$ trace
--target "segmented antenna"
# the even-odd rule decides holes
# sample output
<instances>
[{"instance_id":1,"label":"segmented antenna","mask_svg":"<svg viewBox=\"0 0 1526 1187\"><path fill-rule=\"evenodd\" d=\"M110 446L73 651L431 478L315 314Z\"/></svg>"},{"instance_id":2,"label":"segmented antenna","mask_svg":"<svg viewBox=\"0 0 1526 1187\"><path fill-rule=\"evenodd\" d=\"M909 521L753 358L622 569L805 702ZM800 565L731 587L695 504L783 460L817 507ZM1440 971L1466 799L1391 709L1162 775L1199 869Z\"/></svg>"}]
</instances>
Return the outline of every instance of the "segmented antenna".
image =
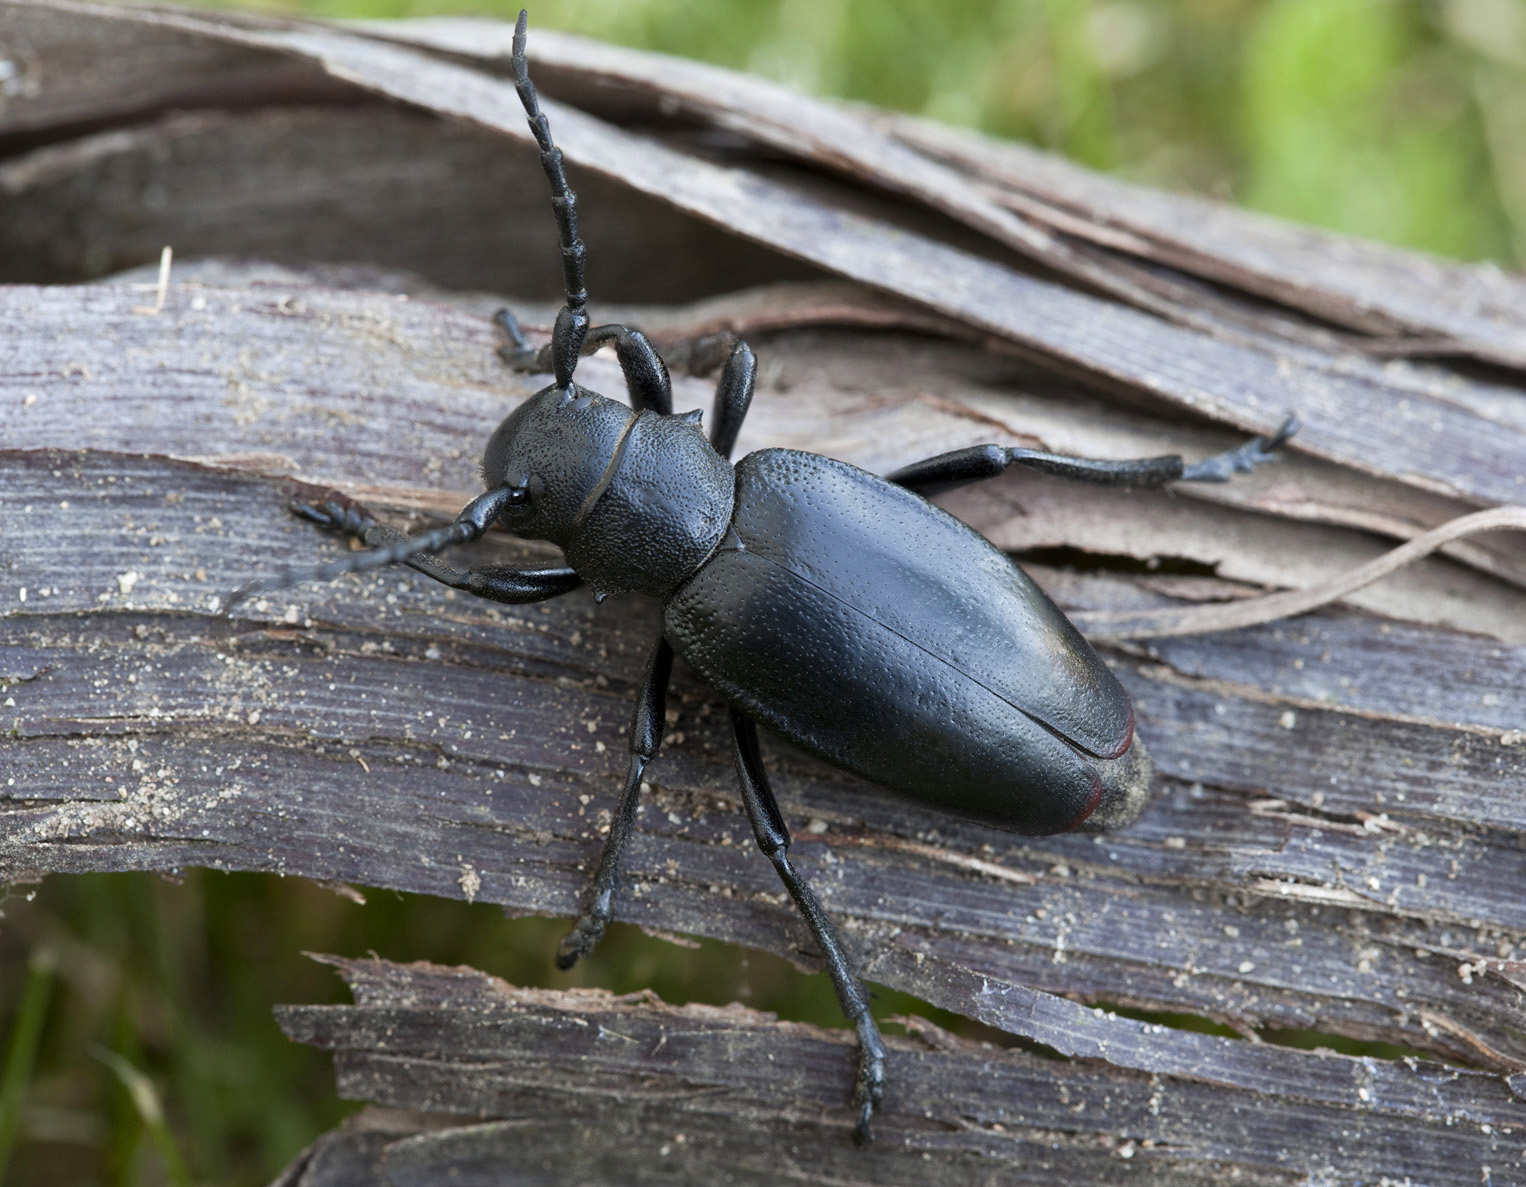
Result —
<instances>
[{"instance_id":1,"label":"segmented antenna","mask_svg":"<svg viewBox=\"0 0 1526 1187\"><path fill-rule=\"evenodd\" d=\"M447 526L402 539L385 546L353 554L347 558L313 567L287 567L274 576L247 583L231 594L220 614L227 616L240 604L260 594L309 582L327 582L347 573L364 572L383 567L422 554L433 554L453 545L470 541L480 535L471 524L453 523Z\"/></svg>"},{"instance_id":2,"label":"segmented antenna","mask_svg":"<svg viewBox=\"0 0 1526 1187\"><path fill-rule=\"evenodd\" d=\"M559 232L563 267L566 302L557 318L552 340L554 373L558 387L570 390L573 375L590 323L585 307L587 298L584 282L585 247L577 234L577 199L566 178L562 153L553 142L547 120L540 108L537 93L529 75L525 52L528 19L526 10L522 10L517 21L512 46L512 65L517 91L525 110L530 128L540 149L541 161L552 191L552 206Z\"/></svg>"},{"instance_id":3,"label":"segmented antenna","mask_svg":"<svg viewBox=\"0 0 1526 1187\"><path fill-rule=\"evenodd\" d=\"M369 571L425 554L433 554L455 545L471 542L481 538L506 505L523 497L523 490L500 487L478 496L469 503L451 524L402 538L380 547L352 554L345 558L314 567L287 567L275 576L248 582L232 594L219 613L225 618L240 604L259 594L310 582L327 582L345 574ZM334 523L301 504L294 504L294 509L317 522Z\"/></svg>"}]
</instances>

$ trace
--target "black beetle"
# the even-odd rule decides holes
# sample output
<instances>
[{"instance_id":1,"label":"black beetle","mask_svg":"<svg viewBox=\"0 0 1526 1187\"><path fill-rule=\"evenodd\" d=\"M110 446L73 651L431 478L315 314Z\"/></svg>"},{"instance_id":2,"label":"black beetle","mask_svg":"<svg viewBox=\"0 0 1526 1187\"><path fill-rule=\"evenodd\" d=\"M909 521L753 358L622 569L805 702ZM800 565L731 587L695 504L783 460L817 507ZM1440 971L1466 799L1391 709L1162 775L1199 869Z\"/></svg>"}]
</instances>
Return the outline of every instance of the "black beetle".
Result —
<instances>
[{"instance_id":1,"label":"black beetle","mask_svg":"<svg viewBox=\"0 0 1526 1187\"><path fill-rule=\"evenodd\" d=\"M511 605L551 598L587 582L599 597L634 590L663 600L663 633L652 652L630 727L628 775L583 912L556 956L563 969L594 948L610 919L619 865L634 822L642 777L662 738L666 690L675 651L729 699L738 779L754 834L823 950L842 1008L859 1036L854 1138L868 1141L871 1115L883 1092L885 1051L866 994L827 914L787 857L790 837L761 763L755 721L829 762L915 800L1001 828L1032 834L1127 825L1144 805L1151 773L1126 692L1071 623L1007 556L922 495L994 476L1016 463L1075 480L1156 487L1175 481L1222 481L1267 459L1298 427L1291 415L1276 432L1187 468L1178 456L1105 462L987 444L920 461L884 479L817 454L771 448L728 462L751 398L757 364L745 342L733 344L719 380L708 441L697 412L674 416L667 368L644 334L621 325L590 326L584 288L584 247L577 234L576 202L527 71L525 12L519 14L511 58L518 88L548 176L562 250L566 299L547 347L531 349L507 310L497 318L510 339L503 356L521 370L552 371L555 380L509 415L488 441L482 468L486 489L449 526L407 537L338 502L294 506L313 523L359 536L374 549L336 563L244 588L239 595L402 561L453 588ZM495 523L520 537L548 540L564 549L568 565L537 570L492 565L456 571L430 554L480 537ZM630 407L578 386L572 378L580 355L612 341L630 394Z\"/></svg>"}]
</instances>

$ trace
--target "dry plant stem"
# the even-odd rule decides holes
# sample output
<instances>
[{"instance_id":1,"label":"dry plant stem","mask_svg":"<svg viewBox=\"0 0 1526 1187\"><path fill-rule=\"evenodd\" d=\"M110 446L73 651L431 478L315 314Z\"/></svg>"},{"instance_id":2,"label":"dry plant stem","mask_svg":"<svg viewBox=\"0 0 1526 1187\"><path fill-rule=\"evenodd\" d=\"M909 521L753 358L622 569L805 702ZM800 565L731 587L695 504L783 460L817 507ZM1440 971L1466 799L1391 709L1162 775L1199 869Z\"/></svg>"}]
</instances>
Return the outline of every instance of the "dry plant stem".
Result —
<instances>
[{"instance_id":1,"label":"dry plant stem","mask_svg":"<svg viewBox=\"0 0 1526 1187\"><path fill-rule=\"evenodd\" d=\"M1309 589L1284 591L1260 597L1202 607L1183 607L1161 610L1082 612L1072 618L1087 633L1101 639L1118 640L1154 638L1207 633L1271 623L1317 609L1381 579L1426 556L1452 541L1487 532L1507 530L1526 531L1526 507L1501 507L1469 514L1411 540L1377 559Z\"/></svg>"}]
</instances>

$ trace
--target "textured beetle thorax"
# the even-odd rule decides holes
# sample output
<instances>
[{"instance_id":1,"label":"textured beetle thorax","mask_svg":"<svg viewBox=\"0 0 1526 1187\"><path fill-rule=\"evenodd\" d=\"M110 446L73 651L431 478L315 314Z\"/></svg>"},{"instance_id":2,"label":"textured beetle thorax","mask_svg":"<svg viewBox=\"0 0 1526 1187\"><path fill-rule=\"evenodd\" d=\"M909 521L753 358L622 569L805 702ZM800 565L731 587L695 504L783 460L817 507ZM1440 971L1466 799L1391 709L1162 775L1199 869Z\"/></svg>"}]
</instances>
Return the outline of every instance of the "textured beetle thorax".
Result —
<instances>
[{"instance_id":1,"label":"textured beetle thorax","mask_svg":"<svg viewBox=\"0 0 1526 1187\"><path fill-rule=\"evenodd\" d=\"M734 473L731 465L712 448L698 427L684 417L645 412L637 417L621 443L606 485L582 517L566 547L568 561L600 596L632 590L665 599L689 578L712 553L729 525L734 498Z\"/></svg>"}]
</instances>

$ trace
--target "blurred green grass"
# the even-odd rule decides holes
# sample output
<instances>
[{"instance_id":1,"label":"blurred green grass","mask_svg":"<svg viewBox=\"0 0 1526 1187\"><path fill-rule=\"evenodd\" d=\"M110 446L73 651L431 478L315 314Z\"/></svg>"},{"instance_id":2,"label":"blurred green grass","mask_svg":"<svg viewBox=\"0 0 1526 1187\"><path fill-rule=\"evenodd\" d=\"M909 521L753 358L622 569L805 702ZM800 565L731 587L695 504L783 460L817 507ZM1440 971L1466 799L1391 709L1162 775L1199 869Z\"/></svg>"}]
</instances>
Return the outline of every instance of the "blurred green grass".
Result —
<instances>
[{"instance_id":1,"label":"blurred green grass","mask_svg":"<svg viewBox=\"0 0 1526 1187\"><path fill-rule=\"evenodd\" d=\"M707 941L684 947L616 924L593 955L565 974L554 969L553 955L567 922L536 918L506 919L498 907L367 889L364 900L296 878L191 870L179 881L135 873L50 878L37 888L15 888L0 907L0 1007L5 1061L28 1034L23 1015L41 1024L26 1091L17 1093L19 1130L6 1183L33 1185L180 1183L169 1167L183 1163L193 1183L265 1184L302 1146L355 1108L335 1099L328 1055L287 1042L271 1019L272 1004L348 1001L338 976L302 954L317 952L470 965L524 986L596 986L621 993L650 987L667 1002L742 1002L829 1027L844 1025L826 975L804 975L778 957ZM930 1011L906 996L880 990L875 1005L877 1015ZM0 1154L4 1153L8 1076L0 1064ZM955 1018L932 1010L933 1020L958 1026Z\"/></svg>"},{"instance_id":2,"label":"blurred green grass","mask_svg":"<svg viewBox=\"0 0 1526 1187\"><path fill-rule=\"evenodd\" d=\"M1526 0L859 0L562 0L533 6L535 23L758 72L807 90L880 104L1027 140L1147 184L1207 193L1280 215L1446 255L1517 265L1526 257ZM179 885L141 874L59 878L11 893L0 921L0 1130L0 1179L15 1184L263 1183L305 1143L354 1107L335 1101L327 1056L285 1042L269 1016L272 1003L343 1001L337 977L300 955L304 950L467 963L525 985L598 985L620 992L651 986L668 1001L747 1002L785 1017L841 1025L829 983L769 956L704 942L691 950L615 927L592 960L563 975L551 963L561 922L505 919L495 907L370 892L366 906L297 879L191 871ZM257 7L322 16L397 17L465 11L443 0L297 0ZM882 994L877 1013L916 1012L958 1024L899 995ZM479 4L473 11L511 17L518 4Z\"/></svg>"},{"instance_id":3,"label":"blurred green grass","mask_svg":"<svg viewBox=\"0 0 1526 1187\"><path fill-rule=\"evenodd\" d=\"M1270 213L1441 254L1518 266L1526 257L1526 0L938 0L553 0L529 5L533 23L763 74L804 90L883 105L1024 140L1147 184L1210 194ZM327 17L403 17L472 12L512 19L520 0L272 0L241 6Z\"/></svg>"}]
</instances>

